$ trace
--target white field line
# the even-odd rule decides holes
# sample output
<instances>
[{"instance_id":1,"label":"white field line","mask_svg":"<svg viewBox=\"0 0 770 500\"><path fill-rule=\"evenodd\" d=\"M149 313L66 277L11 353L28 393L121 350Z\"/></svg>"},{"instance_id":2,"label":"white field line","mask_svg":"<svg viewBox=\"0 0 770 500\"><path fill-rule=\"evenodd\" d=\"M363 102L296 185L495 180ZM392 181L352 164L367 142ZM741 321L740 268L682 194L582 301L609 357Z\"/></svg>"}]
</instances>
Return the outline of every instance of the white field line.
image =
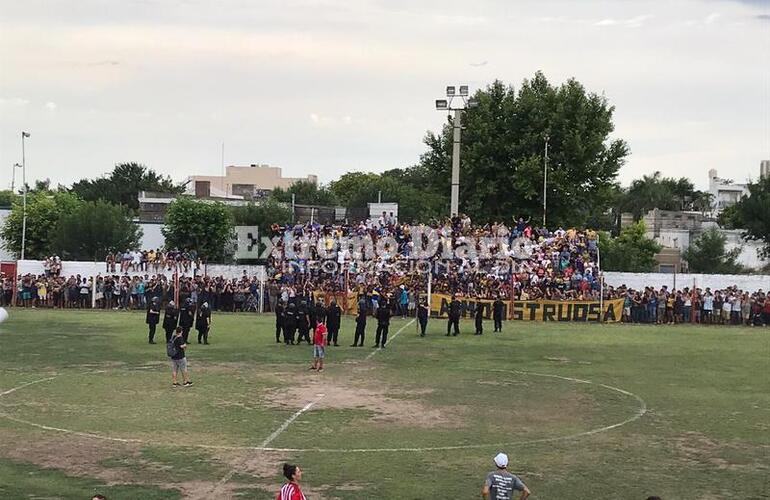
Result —
<instances>
[{"instance_id":1,"label":"white field line","mask_svg":"<svg viewBox=\"0 0 770 500\"><path fill-rule=\"evenodd\" d=\"M590 430L563 436L556 436L531 440L505 442L427 447L368 448L276 448L267 446L297 418L320 400L321 396L294 414L259 446L235 446L195 444L185 445L203 449L234 451L269 451L291 453L318 452L325 453L378 453L447 451L467 449L496 448L507 446L526 445L571 440L604 432L615 429L640 419L647 411L646 402L638 395L617 387L576 378L550 374L513 370L487 370L492 372L520 374L559 379L575 383L594 385L635 399L639 405L634 414L623 421ZM47 426L14 417L0 412L0 417L44 430L53 431L90 438L123 443L145 443L139 439L126 439ZM57 377L51 377L26 383L0 393L0 397L34 384L45 382ZM233 470L225 481L220 481L220 485L225 483L234 475Z\"/></svg>"}]
</instances>

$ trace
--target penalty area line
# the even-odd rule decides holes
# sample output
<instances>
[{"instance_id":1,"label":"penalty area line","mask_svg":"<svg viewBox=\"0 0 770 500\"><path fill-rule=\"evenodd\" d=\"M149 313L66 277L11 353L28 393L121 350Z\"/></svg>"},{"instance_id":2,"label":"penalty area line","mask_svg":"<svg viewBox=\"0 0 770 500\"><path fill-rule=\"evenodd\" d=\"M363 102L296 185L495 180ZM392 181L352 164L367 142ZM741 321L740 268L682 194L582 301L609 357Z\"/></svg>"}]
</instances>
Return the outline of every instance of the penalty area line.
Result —
<instances>
[{"instance_id":1,"label":"penalty area line","mask_svg":"<svg viewBox=\"0 0 770 500\"><path fill-rule=\"evenodd\" d=\"M388 343L389 344L395 340L395 339L402 331L415 322L414 318L400 328L390 339ZM365 357L364 361L368 361L369 360L375 355L382 350L378 348Z\"/></svg>"}]
</instances>

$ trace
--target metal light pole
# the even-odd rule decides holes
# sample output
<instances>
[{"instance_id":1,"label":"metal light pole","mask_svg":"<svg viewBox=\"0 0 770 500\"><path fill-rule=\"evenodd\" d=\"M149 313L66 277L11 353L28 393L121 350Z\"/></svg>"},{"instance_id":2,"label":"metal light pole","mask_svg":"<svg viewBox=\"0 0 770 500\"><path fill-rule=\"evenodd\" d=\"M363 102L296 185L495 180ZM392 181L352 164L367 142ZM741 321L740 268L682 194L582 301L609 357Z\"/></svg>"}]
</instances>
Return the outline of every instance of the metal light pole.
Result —
<instances>
[{"instance_id":1,"label":"metal light pole","mask_svg":"<svg viewBox=\"0 0 770 500\"><path fill-rule=\"evenodd\" d=\"M15 170L18 168L23 168L21 167L23 166L18 163L14 163L12 171L12 173L11 192L13 193L15 189Z\"/></svg>"},{"instance_id":2,"label":"metal light pole","mask_svg":"<svg viewBox=\"0 0 770 500\"><path fill-rule=\"evenodd\" d=\"M21 254L20 253L21 260L25 260L25 251L26 229L27 216L26 211L28 186L26 182L25 139L30 137L30 133L22 131L21 135L22 149L22 181L24 186L23 199L23 214L22 231Z\"/></svg>"},{"instance_id":3,"label":"metal light pole","mask_svg":"<svg viewBox=\"0 0 770 500\"><path fill-rule=\"evenodd\" d=\"M543 228L547 227L546 226L547 196L547 181L548 159L549 136L546 135L545 140L544 168L544 172L543 177L544 181L543 190Z\"/></svg>"},{"instance_id":4,"label":"metal light pole","mask_svg":"<svg viewBox=\"0 0 770 500\"><path fill-rule=\"evenodd\" d=\"M468 98L468 85L461 85L457 94L454 86L446 86L446 96L450 99L441 99L435 101L436 109L442 111L454 111L453 124L453 143L452 162L451 185L450 216L456 216L459 212L459 189L460 167L461 136L462 124L462 115L465 110L469 108L476 107L479 103L473 98ZM460 97L462 105L453 108L452 103L455 97Z\"/></svg>"}]
</instances>

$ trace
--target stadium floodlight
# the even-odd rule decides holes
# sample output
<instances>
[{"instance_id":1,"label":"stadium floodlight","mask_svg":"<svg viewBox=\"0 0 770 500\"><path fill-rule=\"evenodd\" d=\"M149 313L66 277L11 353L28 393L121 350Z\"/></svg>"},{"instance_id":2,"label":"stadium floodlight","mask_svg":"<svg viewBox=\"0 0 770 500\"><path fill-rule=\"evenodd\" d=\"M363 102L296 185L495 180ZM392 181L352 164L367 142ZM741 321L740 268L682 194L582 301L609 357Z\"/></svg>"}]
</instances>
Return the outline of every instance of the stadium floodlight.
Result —
<instances>
[{"instance_id":1,"label":"stadium floodlight","mask_svg":"<svg viewBox=\"0 0 770 500\"><path fill-rule=\"evenodd\" d=\"M475 98L469 98L467 102L467 107L469 108L473 108L478 107L479 103L477 99Z\"/></svg>"},{"instance_id":2,"label":"stadium floodlight","mask_svg":"<svg viewBox=\"0 0 770 500\"><path fill-rule=\"evenodd\" d=\"M459 95L463 96L467 96L468 94L468 86L466 85L463 85L459 86Z\"/></svg>"},{"instance_id":3,"label":"stadium floodlight","mask_svg":"<svg viewBox=\"0 0 770 500\"><path fill-rule=\"evenodd\" d=\"M455 95L455 86L447 86L446 89L446 95L450 97Z\"/></svg>"},{"instance_id":4,"label":"stadium floodlight","mask_svg":"<svg viewBox=\"0 0 770 500\"><path fill-rule=\"evenodd\" d=\"M435 101L436 109L439 110L447 110L449 107L448 101L445 99L440 99Z\"/></svg>"}]
</instances>

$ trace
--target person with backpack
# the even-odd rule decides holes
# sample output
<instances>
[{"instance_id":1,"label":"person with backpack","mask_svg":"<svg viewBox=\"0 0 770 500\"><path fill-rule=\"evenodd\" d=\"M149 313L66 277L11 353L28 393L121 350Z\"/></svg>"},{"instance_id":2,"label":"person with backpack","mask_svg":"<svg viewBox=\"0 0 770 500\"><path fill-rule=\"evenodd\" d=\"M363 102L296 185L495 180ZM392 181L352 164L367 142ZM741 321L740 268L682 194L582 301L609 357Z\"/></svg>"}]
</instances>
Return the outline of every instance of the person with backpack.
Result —
<instances>
[{"instance_id":1,"label":"person with backpack","mask_svg":"<svg viewBox=\"0 0 770 500\"><path fill-rule=\"evenodd\" d=\"M172 386L175 387L181 386L178 382L178 372L182 371L183 385L189 388L192 384L189 378L186 355L185 352L187 345L183 337L183 331L182 327L177 327L173 336L167 344L167 355L170 359L172 364Z\"/></svg>"}]
</instances>

